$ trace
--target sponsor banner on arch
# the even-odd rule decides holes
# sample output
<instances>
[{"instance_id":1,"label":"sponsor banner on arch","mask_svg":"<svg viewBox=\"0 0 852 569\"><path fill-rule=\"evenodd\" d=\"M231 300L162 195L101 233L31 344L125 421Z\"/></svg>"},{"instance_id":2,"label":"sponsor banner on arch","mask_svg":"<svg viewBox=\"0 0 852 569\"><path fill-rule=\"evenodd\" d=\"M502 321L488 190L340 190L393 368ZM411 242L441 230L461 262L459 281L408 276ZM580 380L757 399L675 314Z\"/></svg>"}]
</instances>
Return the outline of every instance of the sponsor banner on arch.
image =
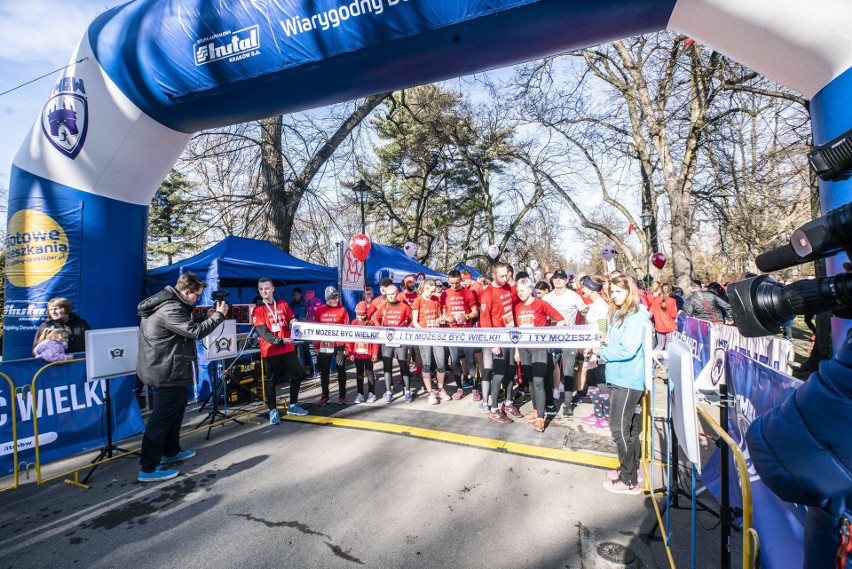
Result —
<instances>
[{"instance_id":1,"label":"sponsor banner on arch","mask_svg":"<svg viewBox=\"0 0 852 569\"><path fill-rule=\"evenodd\" d=\"M46 317L47 301L58 296L68 298L76 307L79 303L83 213L83 202L67 200L16 199L10 201L6 241L6 294L4 306L4 329L16 343L10 352L16 355L30 354L33 337L38 326Z\"/></svg>"}]
</instances>

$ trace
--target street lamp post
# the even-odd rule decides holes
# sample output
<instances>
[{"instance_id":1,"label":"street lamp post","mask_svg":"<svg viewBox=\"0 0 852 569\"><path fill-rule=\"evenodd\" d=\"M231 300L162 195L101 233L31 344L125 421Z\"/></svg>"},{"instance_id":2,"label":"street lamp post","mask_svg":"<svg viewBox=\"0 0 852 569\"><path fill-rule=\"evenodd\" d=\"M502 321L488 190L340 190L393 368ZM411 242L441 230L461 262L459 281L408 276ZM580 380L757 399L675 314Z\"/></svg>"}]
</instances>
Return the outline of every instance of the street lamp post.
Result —
<instances>
[{"instance_id":1,"label":"street lamp post","mask_svg":"<svg viewBox=\"0 0 852 569\"><path fill-rule=\"evenodd\" d=\"M360 205L361 217L361 233L366 234L365 219L365 214L364 203L365 193L369 190L369 186L362 180L358 180L355 184L352 189L356 194Z\"/></svg>"},{"instance_id":2,"label":"street lamp post","mask_svg":"<svg viewBox=\"0 0 852 569\"><path fill-rule=\"evenodd\" d=\"M650 287L650 251L651 247L650 230L653 219L653 215L648 209L644 209L640 217L646 240L646 274L643 279L646 283L646 287Z\"/></svg>"}]
</instances>

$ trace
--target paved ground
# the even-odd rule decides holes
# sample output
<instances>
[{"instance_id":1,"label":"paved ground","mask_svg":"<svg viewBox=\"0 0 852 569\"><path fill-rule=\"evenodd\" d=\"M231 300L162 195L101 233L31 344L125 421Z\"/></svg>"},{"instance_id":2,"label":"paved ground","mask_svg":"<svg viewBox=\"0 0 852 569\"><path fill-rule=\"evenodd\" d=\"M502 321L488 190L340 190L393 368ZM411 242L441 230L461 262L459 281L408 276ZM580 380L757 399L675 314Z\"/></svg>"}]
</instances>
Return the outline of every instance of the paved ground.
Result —
<instances>
[{"instance_id":1,"label":"paved ground","mask_svg":"<svg viewBox=\"0 0 852 569\"><path fill-rule=\"evenodd\" d=\"M176 566L189 568L344 567L530 568L668 567L650 495L620 496L603 490L604 469L395 434L293 421L273 426L264 421L260 425L228 423L213 428L209 441L206 430L186 436L183 447L198 449L198 456L181 465L181 477L161 484L136 483L136 458L119 459L102 465L94 472L89 491L56 481L40 486L30 483L0 494L0 568ZM523 422L501 427L474 410L470 398L430 407L423 396L410 406L402 403L312 408L313 414L385 424L406 424L441 431L607 457L613 448L608 436L557 418L542 435ZM719 536L715 518L698 513L698 567L719 566ZM678 566L690 567L690 511L671 509L672 549ZM626 547L634 557L631 563L611 563ZM49 466L58 472L74 467L75 460ZM319 396L309 383L303 398L307 403ZM189 410L186 423L198 423L204 415ZM739 566L738 539L735 535L734 567ZM659 470L654 472L654 487L663 486ZM656 495L656 502L663 508L664 496ZM75 458L77 466L92 457Z\"/></svg>"}]
</instances>

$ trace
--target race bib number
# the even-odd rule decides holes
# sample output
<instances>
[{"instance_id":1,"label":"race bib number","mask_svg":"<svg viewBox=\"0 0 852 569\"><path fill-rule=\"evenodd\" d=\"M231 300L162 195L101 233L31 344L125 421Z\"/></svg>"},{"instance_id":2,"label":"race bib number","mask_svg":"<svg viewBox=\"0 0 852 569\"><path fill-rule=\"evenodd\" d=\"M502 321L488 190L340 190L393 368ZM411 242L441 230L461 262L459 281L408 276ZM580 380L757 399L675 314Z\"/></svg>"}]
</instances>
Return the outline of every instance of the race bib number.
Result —
<instances>
[{"instance_id":1,"label":"race bib number","mask_svg":"<svg viewBox=\"0 0 852 569\"><path fill-rule=\"evenodd\" d=\"M504 314L502 318L505 327L513 327L514 323L513 318L511 314Z\"/></svg>"},{"instance_id":2,"label":"race bib number","mask_svg":"<svg viewBox=\"0 0 852 569\"><path fill-rule=\"evenodd\" d=\"M320 353L334 353L335 350L335 346L333 342L320 342Z\"/></svg>"}]
</instances>

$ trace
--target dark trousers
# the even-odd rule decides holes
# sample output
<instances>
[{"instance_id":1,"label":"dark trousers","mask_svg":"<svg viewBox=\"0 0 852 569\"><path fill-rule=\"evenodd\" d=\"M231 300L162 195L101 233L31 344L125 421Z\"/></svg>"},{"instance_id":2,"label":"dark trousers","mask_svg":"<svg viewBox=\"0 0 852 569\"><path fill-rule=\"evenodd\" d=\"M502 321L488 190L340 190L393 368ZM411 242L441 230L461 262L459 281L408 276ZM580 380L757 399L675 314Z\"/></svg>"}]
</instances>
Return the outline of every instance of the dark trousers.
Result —
<instances>
[{"instance_id":1,"label":"dark trousers","mask_svg":"<svg viewBox=\"0 0 852 569\"><path fill-rule=\"evenodd\" d=\"M275 386L283 377L289 377L290 385L289 392L291 404L297 403L301 383L304 371L296 351L286 352L262 359L264 378L265 403L270 410L277 407Z\"/></svg>"},{"instance_id":2,"label":"dark trousers","mask_svg":"<svg viewBox=\"0 0 852 569\"><path fill-rule=\"evenodd\" d=\"M179 442L180 430L188 400L188 389L185 385L180 387L158 387L153 389L153 411L148 419L143 436L140 454L140 467L143 472L153 472L164 456L176 456L181 450Z\"/></svg>"},{"instance_id":3,"label":"dark trousers","mask_svg":"<svg viewBox=\"0 0 852 569\"><path fill-rule=\"evenodd\" d=\"M639 463L641 448L642 414L634 412L644 392L640 390L628 389L610 384L608 387L610 391L609 406L610 404L609 423L613 438L617 448L617 453L620 465L619 469L621 481L626 484L632 486L637 484L637 471Z\"/></svg>"},{"instance_id":4,"label":"dark trousers","mask_svg":"<svg viewBox=\"0 0 852 569\"><path fill-rule=\"evenodd\" d=\"M330 372L331 364L338 352L342 354L344 347L340 346L335 348L335 353L318 353L318 366L320 370L321 378L321 390L324 397L330 397ZM346 393L346 382L345 359L343 365L337 365L337 376L339 397L345 397Z\"/></svg>"},{"instance_id":5,"label":"dark trousers","mask_svg":"<svg viewBox=\"0 0 852 569\"><path fill-rule=\"evenodd\" d=\"M532 377L532 386L531 393L534 407L538 413L538 417L545 417L545 406L546 402L545 385L545 375L548 367L547 364L548 355L546 349L519 348L519 353L522 370L525 378L528 382Z\"/></svg>"},{"instance_id":6,"label":"dark trousers","mask_svg":"<svg viewBox=\"0 0 852 569\"><path fill-rule=\"evenodd\" d=\"M500 355L493 355L493 380L491 386L492 401L491 404L492 409L498 408L499 392L502 385L506 390L506 402L512 404L512 394L509 388L513 382L516 374L515 348L501 348Z\"/></svg>"},{"instance_id":7,"label":"dark trousers","mask_svg":"<svg viewBox=\"0 0 852 569\"><path fill-rule=\"evenodd\" d=\"M369 358L356 358L354 360L356 372L356 384L358 393L364 394L364 379L365 371L367 376L369 393L375 394L375 381L373 361Z\"/></svg>"}]
</instances>

